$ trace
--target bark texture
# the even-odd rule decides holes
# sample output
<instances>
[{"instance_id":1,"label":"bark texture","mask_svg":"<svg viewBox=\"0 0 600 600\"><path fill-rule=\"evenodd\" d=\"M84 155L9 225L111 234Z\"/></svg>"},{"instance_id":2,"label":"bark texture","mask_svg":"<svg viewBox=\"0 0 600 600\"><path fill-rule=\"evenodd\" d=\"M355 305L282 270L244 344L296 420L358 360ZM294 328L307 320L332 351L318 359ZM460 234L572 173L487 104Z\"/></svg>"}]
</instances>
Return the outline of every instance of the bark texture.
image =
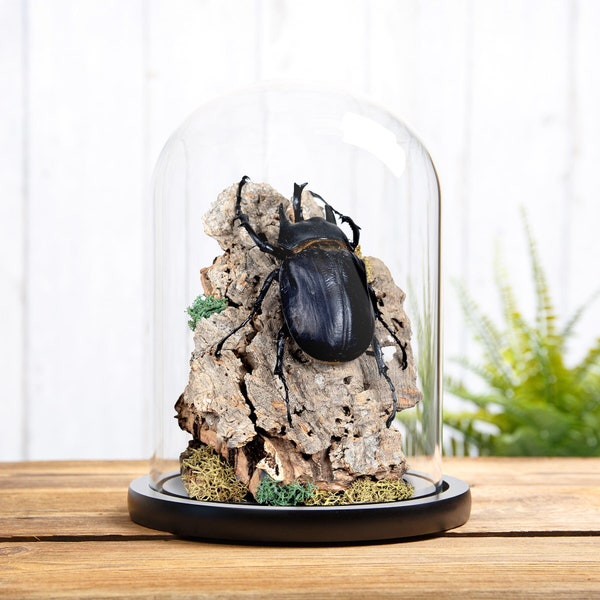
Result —
<instances>
[{"instance_id":1,"label":"bark texture","mask_svg":"<svg viewBox=\"0 0 600 600\"><path fill-rule=\"evenodd\" d=\"M277 351L277 335L282 325L279 292L275 282L265 297L261 313L227 341L218 359L214 354L216 344L247 317L255 302L264 280L279 264L273 257L259 250L245 230L234 220L237 183L221 193L204 218L205 232L217 240L223 251L211 266L200 271L205 294L228 299L229 306L223 312L198 321L194 335L195 349L191 357L189 382L176 407L180 426L198 440L213 447L234 467L237 477L254 492L264 472L281 482L308 481L323 489L344 489L360 476L386 480L401 477L407 468L400 431L384 424L392 408L392 396L387 382L379 374L371 349L354 361L333 365L325 364L309 358L290 337L285 346L284 369L289 391L292 427L287 423L284 387L274 371ZM413 407L422 398L416 384L416 371L410 345L411 327L403 308L404 294L394 283L385 265L376 258L366 258L370 281L376 292L383 317L406 346L408 366L402 370L402 352L381 324L376 324L376 335L382 345L389 374L398 394L398 411ZM268 185L248 182L244 188L242 208L255 230L263 233L272 244L276 243L279 230L278 206L282 203L292 221L291 203ZM303 194L304 219L324 214L307 190Z\"/></svg>"}]
</instances>

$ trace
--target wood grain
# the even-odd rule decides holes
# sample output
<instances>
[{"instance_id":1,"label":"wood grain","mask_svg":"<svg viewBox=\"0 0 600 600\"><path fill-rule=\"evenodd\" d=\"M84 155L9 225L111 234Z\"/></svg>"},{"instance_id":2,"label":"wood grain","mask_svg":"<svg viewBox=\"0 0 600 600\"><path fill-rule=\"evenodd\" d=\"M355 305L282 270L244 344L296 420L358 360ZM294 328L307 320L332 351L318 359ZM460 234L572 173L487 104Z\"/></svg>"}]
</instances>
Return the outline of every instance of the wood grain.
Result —
<instances>
[{"instance_id":1,"label":"wood grain","mask_svg":"<svg viewBox=\"0 0 600 600\"><path fill-rule=\"evenodd\" d=\"M600 459L447 459L443 470L470 482L473 495L472 517L467 524L442 536L399 543L342 546L280 547L209 543L181 540L169 534L140 527L129 520L125 495L130 481L147 470L146 462L64 462L0 463L0 587L2 598L305 598L423 598L435 595L452 598L497 598L501 596L525 598L600 598Z\"/></svg>"},{"instance_id":2,"label":"wood grain","mask_svg":"<svg viewBox=\"0 0 600 600\"><path fill-rule=\"evenodd\" d=\"M447 534L457 536L521 534L567 535L600 534L600 459L479 459L445 459L444 472L467 481L471 487L473 506L470 520L463 526ZM119 536L164 537L164 533L138 526L130 521L126 505L127 488L133 479L147 472L147 463L138 461L89 462L5 463L0 469L0 540L62 537Z\"/></svg>"},{"instance_id":3,"label":"wood grain","mask_svg":"<svg viewBox=\"0 0 600 600\"><path fill-rule=\"evenodd\" d=\"M414 541L409 543L364 546L280 548L209 544L179 540L107 542L0 544L0 583L3 598L103 598L121 596L132 598L388 598L429 598L434 594L458 598L497 598L503 596L537 598L591 598L600 590L600 545L597 538L526 538L522 540L489 537L472 539L440 538Z\"/></svg>"}]
</instances>

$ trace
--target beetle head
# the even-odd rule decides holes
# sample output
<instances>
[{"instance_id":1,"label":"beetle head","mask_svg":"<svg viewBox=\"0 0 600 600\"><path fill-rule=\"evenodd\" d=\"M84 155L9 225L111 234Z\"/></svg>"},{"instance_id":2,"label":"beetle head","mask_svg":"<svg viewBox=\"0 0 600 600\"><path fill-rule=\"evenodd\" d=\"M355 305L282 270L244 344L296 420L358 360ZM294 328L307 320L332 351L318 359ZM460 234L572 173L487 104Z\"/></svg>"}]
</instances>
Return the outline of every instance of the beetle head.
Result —
<instances>
[{"instance_id":1,"label":"beetle head","mask_svg":"<svg viewBox=\"0 0 600 600\"><path fill-rule=\"evenodd\" d=\"M326 218L318 217L314 217L294 223L290 222L281 203L279 209L280 228L279 232L278 245L282 248L291 252L303 246L308 242L320 240L340 242L345 246L350 248L350 244L348 238L335 222L335 218L331 210L326 211Z\"/></svg>"}]
</instances>

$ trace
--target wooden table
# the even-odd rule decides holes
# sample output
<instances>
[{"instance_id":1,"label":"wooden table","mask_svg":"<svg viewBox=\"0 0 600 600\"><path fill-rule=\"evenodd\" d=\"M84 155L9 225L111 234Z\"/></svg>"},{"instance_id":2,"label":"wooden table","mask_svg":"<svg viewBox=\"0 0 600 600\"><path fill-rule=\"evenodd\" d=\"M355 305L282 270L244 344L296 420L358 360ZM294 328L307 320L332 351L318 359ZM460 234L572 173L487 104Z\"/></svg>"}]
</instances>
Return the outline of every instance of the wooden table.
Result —
<instances>
[{"instance_id":1,"label":"wooden table","mask_svg":"<svg viewBox=\"0 0 600 600\"><path fill-rule=\"evenodd\" d=\"M600 459L477 459L445 459L444 472L467 481L471 485L473 504L470 522L439 537L396 543L323 547L264 547L187 541L131 523L125 501L129 482L147 471L144 462L72 462L0 463L0 598L314 598L414 598L439 596L469 598L533 597L600 598Z\"/></svg>"}]
</instances>

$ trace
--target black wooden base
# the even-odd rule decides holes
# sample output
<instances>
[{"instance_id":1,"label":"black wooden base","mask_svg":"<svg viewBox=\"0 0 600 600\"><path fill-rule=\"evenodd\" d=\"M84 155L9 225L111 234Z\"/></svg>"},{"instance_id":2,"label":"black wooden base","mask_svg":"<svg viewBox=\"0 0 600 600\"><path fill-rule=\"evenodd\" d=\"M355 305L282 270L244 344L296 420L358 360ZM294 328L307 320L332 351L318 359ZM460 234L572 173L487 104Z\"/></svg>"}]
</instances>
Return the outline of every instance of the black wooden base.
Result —
<instances>
[{"instance_id":1,"label":"black wooden base","mask_svg":"<svg viewBox=\"0 0 600 600\"><path fill-rule=\"evenodd\" d=\"M128 496L129 513L133 521L150 528L173 533L179 536L206 540L266 544L316 544L388 541L435 534L460 526L469 519L471 505L470 490L466 482L445 475L437 489L432 486L423 486L413 499L396 502L326 506L275 507L246 503L201 502L184 497L180 492L183 488L178 473L165 478L157 490L147 475L135 480L130 484ZM408 472L408 479L419 481L419 475Z\"/></svg>"}]
</instances>

